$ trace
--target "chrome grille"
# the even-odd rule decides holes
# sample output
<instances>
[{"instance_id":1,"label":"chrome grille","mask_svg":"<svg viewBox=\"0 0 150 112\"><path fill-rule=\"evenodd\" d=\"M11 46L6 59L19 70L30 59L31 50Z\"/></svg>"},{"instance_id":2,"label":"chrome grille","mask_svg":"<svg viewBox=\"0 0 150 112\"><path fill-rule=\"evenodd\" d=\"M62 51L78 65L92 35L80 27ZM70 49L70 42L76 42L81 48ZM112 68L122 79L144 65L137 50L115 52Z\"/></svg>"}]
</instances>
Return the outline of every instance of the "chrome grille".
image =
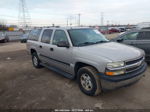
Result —
<instances>
[{"instance_id":1,"label":"chrome grille","mask_svg":"<svg viewBox=\"0 0 150 112\"><path fill-rule=\"evenodd\" d=\"M127 61L126 64L127 65L135 64L136 63L142 61L140 60L144 60L144 57L142 57L131 61Z\"/></svg>"},{"instance_id":2,"label":"chrome grille","mask_svg":"<svg viewBox=\"0 0 150 112\"><path fill-rule=\"evenodd\" d=\"M126 73L128 73L133 72L141 68L143 65L145 58L144 57L140 57L140 58L134 60L128 61L124 64L126 64L126 66L130 66L130 67L126 69Z\"/></svg>"}]
</instances>

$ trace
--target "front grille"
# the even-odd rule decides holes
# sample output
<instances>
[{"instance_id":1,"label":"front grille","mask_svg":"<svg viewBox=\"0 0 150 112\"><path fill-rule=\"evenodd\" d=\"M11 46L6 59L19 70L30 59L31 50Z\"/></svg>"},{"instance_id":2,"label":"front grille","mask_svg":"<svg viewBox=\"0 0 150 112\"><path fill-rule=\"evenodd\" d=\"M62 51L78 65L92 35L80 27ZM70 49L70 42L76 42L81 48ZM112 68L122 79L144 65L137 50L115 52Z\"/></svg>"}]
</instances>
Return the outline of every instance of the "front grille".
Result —
<instances>
[{"instance_id":1,"label":"front grille","mask_svg":"<svg viewBox=\"0 0 150 112\"><path fill-rule=\"evenodd\" d=\"M140 69L145 65L143 63L142 65L135 67L126 69L126 73L129 73L134 72Z\"/></svg>"},{"instance_id":2,"label":"front grille","mask_svg":"<svg viewBox=\"0 0 150 112\"><path fill-rule=\"evenodd\" d=\"M144 57L140 57L140 58L130 61L128 61L127 60L126 65L128 65L134 64L140 61L144 60Z\"/></svg>"},{"instance_id":3,"label":"front grille","mask_svg":"<svg viewBox=\"0 0 150 112\"><path fill-rule=\"evenodd\" d=\"M140 57L140 58L134 60L128 61L126 62L126 66L130 66L132 67L130 67L126 69L126 73L134 72L135 71L141 69L141 68L143 65L144 61L144 57ZM134 66L132 66L132 65L133 65Z\"/></svg>"}]
</instances>

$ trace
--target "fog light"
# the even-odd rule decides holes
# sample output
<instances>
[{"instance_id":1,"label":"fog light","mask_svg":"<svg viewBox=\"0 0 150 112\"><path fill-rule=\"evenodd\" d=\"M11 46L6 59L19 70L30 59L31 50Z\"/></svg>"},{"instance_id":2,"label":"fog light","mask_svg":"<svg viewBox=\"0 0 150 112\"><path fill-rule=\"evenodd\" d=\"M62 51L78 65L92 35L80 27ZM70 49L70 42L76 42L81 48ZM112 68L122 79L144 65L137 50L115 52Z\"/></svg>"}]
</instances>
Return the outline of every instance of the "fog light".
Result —
<instances>
[{"instance_id":1,"label":"fog light","mask_svg":"<svg viewBox=\"0 0 150 112\"><path fill-rule=\"evenodd\" d=\"M121 75L125 73L125 71L123 70L119 71L109 72L106 72L106 75L113 76L117 75Z\"/></svg>"}]
</instances>

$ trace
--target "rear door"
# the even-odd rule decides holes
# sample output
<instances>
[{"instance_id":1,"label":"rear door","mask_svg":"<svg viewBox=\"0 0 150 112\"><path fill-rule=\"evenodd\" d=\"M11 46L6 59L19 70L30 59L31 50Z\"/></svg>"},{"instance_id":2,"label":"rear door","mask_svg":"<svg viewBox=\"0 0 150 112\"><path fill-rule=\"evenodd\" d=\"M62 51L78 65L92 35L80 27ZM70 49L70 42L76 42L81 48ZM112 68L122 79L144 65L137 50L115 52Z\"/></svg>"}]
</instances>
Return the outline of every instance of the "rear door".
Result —
<instances>
[{"instance_id":1,"label":"rear door","mask_svg":"<svg viewBox=\"0 0 150 112\"><path fill-rule=\"evenodd\" d=\"M142 31L141 33L140 31L138 38L137 39L137 43L136 41L137 47L138 47L144 50L146 54L146 58L148 58L148 56L150 60L150 32L150 31Z\"/></svg>"},{"instance_id":2,"label":"rear door","mask_svg":"<svg viewBox=\"0 0 150 112\"><path fill-rule=\"evenodd\" d=\"M51 38L53 31L52 29L47 29L43 30L43 31L40 41L38 48L39 50L38 49L39 55L40 60L44 63L49 64L50 62L49 58L51 57L50 48L50 44Z\"/></svg>"}]
</instances>

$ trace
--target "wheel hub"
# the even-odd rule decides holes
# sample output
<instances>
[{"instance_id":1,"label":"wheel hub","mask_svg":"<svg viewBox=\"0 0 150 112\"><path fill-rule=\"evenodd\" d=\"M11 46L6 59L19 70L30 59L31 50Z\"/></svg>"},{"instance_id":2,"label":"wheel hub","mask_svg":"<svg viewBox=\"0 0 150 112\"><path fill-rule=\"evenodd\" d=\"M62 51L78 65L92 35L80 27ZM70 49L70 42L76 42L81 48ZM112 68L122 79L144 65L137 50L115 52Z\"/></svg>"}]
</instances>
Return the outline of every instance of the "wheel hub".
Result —
<instances>
[{"instance_id":1,"label":"wheel hub","mask_svg":"<svg viewBox=\"0 0 150 112\"><path fill-rule=\"evenodd\" d=\"M36 57L34 55L33 60L33 62L36 67L38 65L38 61Z\"/></svg>"},{"instance_id":2,"label":"wheel hub","mask_svg":"<svg viewBox=\"0 0 150 112\"><path fill-rule=\"evenodd\" d=\"M81 75L81 79L79 80L81 80L81 84L84 89L88 91L92 90L93 86L90 76L86 73L85 73Z\"/></svg>"}]
</instances>

